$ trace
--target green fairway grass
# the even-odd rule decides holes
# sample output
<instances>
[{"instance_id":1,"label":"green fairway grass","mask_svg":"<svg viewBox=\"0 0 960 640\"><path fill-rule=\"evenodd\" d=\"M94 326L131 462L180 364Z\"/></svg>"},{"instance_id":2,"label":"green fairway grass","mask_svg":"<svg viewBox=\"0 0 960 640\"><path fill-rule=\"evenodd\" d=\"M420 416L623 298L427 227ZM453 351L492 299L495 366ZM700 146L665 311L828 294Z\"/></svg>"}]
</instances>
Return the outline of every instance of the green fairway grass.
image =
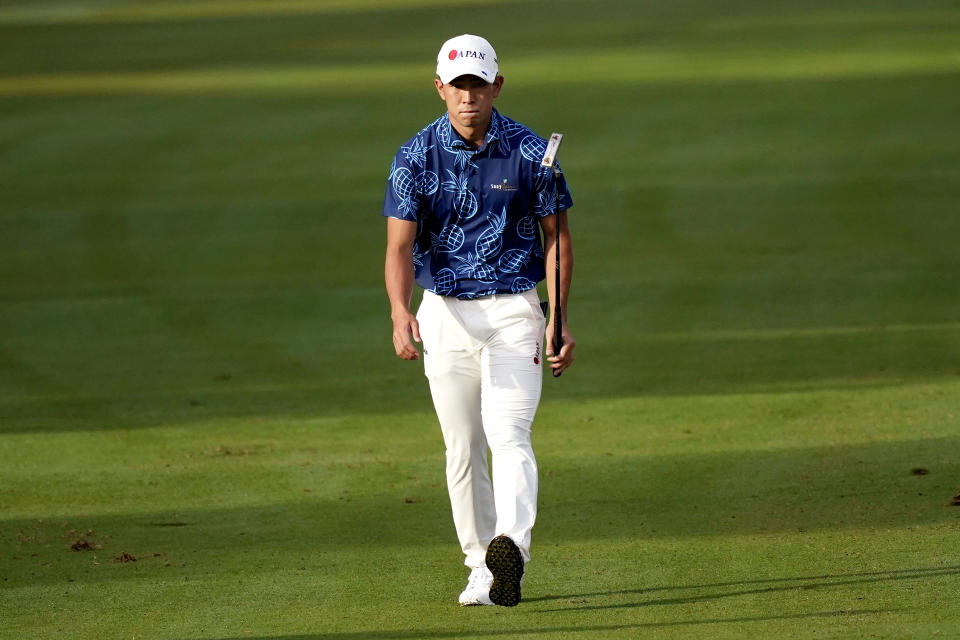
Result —
<instances>
[{"instance_id":1,"label":"green fairway grass","mask_svg":"<svg viewBox=\"0 0 960 640\"><path fill-rule=\"evenodd\" d=\"M434 1L9 1L0 9L0 639L347 640L509 638L959 638L960 548L960 314L960 10L954 2L626 2L501 1L476 11ZM522 603L515 608L455 606L467 575L452 527L443 474L443 445L420 366L394 357L381 269L385 227L379 212L390 159L401 142L441 113L430 62L443 39L469 30L492 39L506 80L498 108L542 133L564 132L563 164L575 201L571 219L578 261L568 320L578 342L576 365L559 380L547 379L533 435L541 474L540 509Z\"/></svg>"}]
</instances>

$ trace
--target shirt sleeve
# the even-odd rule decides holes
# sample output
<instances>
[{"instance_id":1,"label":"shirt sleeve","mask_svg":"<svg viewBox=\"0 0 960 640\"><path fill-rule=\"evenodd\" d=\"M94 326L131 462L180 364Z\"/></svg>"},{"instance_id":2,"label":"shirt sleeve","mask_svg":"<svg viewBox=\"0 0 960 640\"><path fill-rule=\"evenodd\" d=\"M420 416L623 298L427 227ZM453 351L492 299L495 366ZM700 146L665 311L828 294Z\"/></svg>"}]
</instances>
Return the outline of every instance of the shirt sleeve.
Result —
<instances>
[{"instance_id":1,"label":"shirt sleeve","mask_svg":"<svg viewBox=\"0 0 960 640\"><path fill-rule=\"evenodd\" d=\"M574 205L560 164L555 163L560 176L555 175L552 169L536 164L534 185L537 199L535 209L535 214L540 217L551 215L557 212L557 198L559 190L559 210L568 210Z\"/></svg>"},{"instance_id":2,"label":"shirt sleeve","mask_svg":"<svg viewBox=\"0 0 960 640\"><path fill-rule=\"evenodd\" d=\"M416 222L419 218L419 196L417 186L417 178L403 154L399 152L394 158L387 177L382 213L383 217L389 217Z\"/></svg>"}]
</instances>

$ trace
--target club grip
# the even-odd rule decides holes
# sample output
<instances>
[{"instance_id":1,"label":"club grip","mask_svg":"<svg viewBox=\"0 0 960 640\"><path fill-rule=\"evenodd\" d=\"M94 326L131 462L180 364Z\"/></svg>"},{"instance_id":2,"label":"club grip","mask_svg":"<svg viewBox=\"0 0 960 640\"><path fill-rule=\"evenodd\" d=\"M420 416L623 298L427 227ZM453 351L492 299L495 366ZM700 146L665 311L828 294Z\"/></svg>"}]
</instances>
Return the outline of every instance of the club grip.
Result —
<instances>
[{"instance_id":1,"label":"club grip","mask_svg":"<svg viewBox=\"0 0 960 640\"><path fill-rule=\"evenodd\" d=\"M558 313L556 316L556 321L554 329L554 334L552 342L554 355L559 356L564 343L562 335L562 322ZM561 376L562 372L558 370L552 370L552 375L556 378Z\"/></svg>"}]
</instances>

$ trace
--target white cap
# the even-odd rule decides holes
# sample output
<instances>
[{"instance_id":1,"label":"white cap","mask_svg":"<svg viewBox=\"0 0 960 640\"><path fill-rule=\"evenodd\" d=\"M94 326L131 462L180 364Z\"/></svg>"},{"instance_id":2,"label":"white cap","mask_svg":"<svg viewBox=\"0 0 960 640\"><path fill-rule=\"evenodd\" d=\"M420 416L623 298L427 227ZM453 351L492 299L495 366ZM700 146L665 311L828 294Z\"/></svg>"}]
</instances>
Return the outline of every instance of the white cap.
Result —
<instances>
[{"instance_id":1,"label":"white cap","mask_svg":"<svg viewBox=\"0 0 960 640\"><path fill-rule=\"evenodd\" d=\"M467 74L477 76L489 83L494 82L498 74L498 63L495 51L487 40L478 36L465 34L447 40L441 47L437 57L437 67L436 72L442 83L446 84L457 77Z\"/></svg>"}]
</instances>

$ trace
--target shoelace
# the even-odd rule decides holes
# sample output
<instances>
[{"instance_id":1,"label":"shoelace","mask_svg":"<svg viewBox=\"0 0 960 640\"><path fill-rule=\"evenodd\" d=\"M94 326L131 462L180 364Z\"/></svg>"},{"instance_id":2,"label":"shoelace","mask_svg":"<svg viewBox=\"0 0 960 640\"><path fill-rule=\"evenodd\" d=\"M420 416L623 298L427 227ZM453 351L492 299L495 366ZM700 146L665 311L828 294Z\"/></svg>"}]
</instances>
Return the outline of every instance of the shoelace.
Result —
<instances>
[{"instance_id":1,"label":"shoelace","mask_svg":"<svg viewBox=\"0 0 960 640\"><path fill-rule=\"evenodd\" d=\"M485 585L492 581L492 574L484 567L477 567L472 570L468 578L468 582L467 589L473 589Z\"/></svg>"}]
</instances>

